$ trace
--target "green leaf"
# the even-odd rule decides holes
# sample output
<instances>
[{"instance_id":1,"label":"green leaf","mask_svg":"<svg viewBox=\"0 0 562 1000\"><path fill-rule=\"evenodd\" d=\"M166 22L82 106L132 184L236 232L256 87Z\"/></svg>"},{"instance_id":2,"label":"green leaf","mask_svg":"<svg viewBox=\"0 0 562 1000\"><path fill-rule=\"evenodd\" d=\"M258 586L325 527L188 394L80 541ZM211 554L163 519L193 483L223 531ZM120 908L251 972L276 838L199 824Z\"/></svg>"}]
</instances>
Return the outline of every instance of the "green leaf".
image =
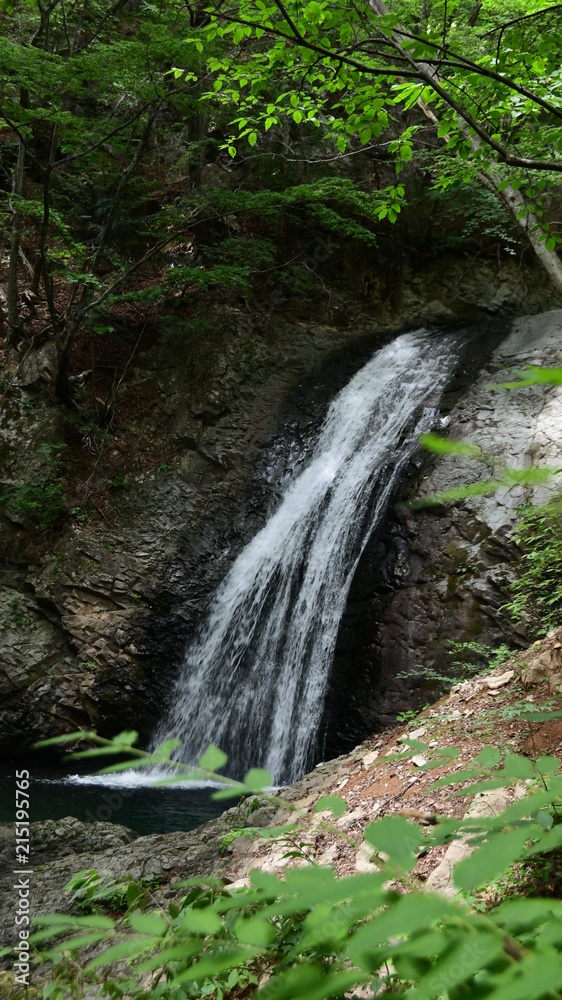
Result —
<instances>
[{"instance_id":1,"label":"green leaf","mask_svg":"<svg viewBox=\"0 0 562 1000\"><path fill-rule=\"evenodd\" d=\"M545 810L539 810L533 817L535 821L545 830L547 831L551 829L553 825L553 818L551 814Z\"/></svg>"},{"instance_id":2,"label":"green leaf","mask_svg":"<svg viewBox=\"0 0 562 1000\"><path fill-rule=\"evenodd\" d=\"M480 776L481 772L479 769L468 769L456 771L452 774L448 775L437 780L430 785L430 790L432 790L470 780L472 780Z\"/></svg>"},{"instance_id":3,"label":"green leaf","mask_svg":"<svg viewBox=\"0 0 562 1000\"><path fill-rule=\"evenodd\" d=\"M454 794L458 796L477 795L492 790L505 787L512 783L512 779L507 776L502 777L496 777L487 779L471 784L468 788L457 790Z\"/></svg>"},{"instance_id":4,"label":"green leaf","mask_svg":"<svg viewBox=\"0 0 562 1000\"><path fill-rule=\"evenodd\" d=\"M370 921L359 929L352 938L349 949L352 960L362 968L373 971L380 967L382 955L378 952L373 953L375 948L398 935L414 934L427 929L433 922L443 919L452 907L452 903L444 897L433 894L418 893L402 896L387 909L377 914L376 918Z\"/></svg>"},{"instance_id":5,"label":"green leaf","mask_svg":"<svg viewBox=\"0 0 562 1000\"><path fill-rule=\"evenodd\" d=\"M464 442L455 441L445 438L433 433L420 434L420 442L425 449L434 453L441 454L458 454L477 459L482 457L482 449L477 445Z\"/></svg>"},{"instance_id":6,"label":"green leaf","mask_svg":"<svg viewBox=\"0 0 562 1000\"><path fill-rule=\"evenodd\" d=\"M428 751L428 744L422 741L415 739L413 739L406 734L399 738L399 742L406 744L411 750Z\"/></svg>"},{"instance_id":7,"label":"green leaf","mask_svg":"<svg viewBox=\"0 0 562 1000\"><path fill-rule=\"evenodd\" d=\"M562 986L562 966L559 953L542 954L535 952L509 967L501 976L494 977L495 981L490 984L492 988L486 994L488 1000L537 1000L553 996Z\"/></svg>"},{"instance_id":8,"label":"green leaf","mask_svg":"<svg viewBox=\"0 0 562 1000\"><path fill-rule=\"evenodd\" d=\"M226 948L221 952L215 952L195 963L175 976L175 983L179 985L195 980L199 982L207 978L211 978L227 970L237 966L252 957L253 952L249 945L242 949Z\"/></svg>"},{"instance_id":9,"label":"green leaf","mask_svg":"<svg viewBox=\"0 0 562 1000\"><path fill-rule=\"evenodd\" d=\"M55 958L67 951L79 950L84 947L106 940L107 933L103 931L93 931L95 932L86 933L72 937L66 937L58 944L50 948L48 953L50 957ZM39 939L35 937L35 942Z\"/></svg>"},{"instance_id":10,"label":"green leaf","mask_svg":"<svg viewBox=\"0 0 562 1000\"><path fill-rule=\"evenodd\" d=\"M171 754L182 745L182 741L179 739L169 739L165 741L152 752L156 756L161 757L168 761L171 759Z\"/></svg>"},{"instance_id":11,"label":"green leaf","mask_svg":"<svg viewBox=\"0 0 562 1000\"><path fill-rule=\"evenodd\" d=\"M241 797L247 789L244 785L232 785L216 791L211 794L211 798L215 801L218 801Z\"/></svg>"},{"instance_id":12,"label":"green leaf","mask_svg":"<svg viewBox=\"0 0 562 1000\"><path fill-rule=\"evenodd\" d=\"M132 747L138 740L139 736L138 732L131 730L126 730L121 732L113 738L113 743L121 747Z\"/></svg>"},{"instance_id":13,"label":"green leaf","mask_svg":"<svg viewBox=\"0 0 562 1000\"><path fill-rule=\"evenodd\" d=\"M347 804L342 797L333 795L323 796L316 802L315 809L318 813L325 810L331 810L333 816L337 819L347 811Z\"/></svg>"},{"instance_id":14,"label":"green leaf","mask_svg":"<svg viewBox=\"0 0 562 1000\"><path fill-rule=\"evenodd\" d=\"M388 816L368 826L365 832L365 839L378 851L387 855L391 864L396 865L406 870L410 869L415 862L414 852L417 851L423 839L422 835L418 827L401 816Z\"/></svg>"},{"instance_id":15,"label":"green leaf","mask_svg":"<svg viewBox=\"0 0 562 1000\"><path fill-rule=\"evenodd\" d=\"M535 763L536 770L543 775L551 775L556 773L560 768L561 764L559 760L551 756L546 756L546 755L538 758Z\"/></svg>"},{"instance_id":16,"label":"green leaf","mask_svg":"<svg viewBox=\"0 0 562 1000\"><path fill-rule=\"evenodd\" d=\"M521 373L521 379L516 382L509 382L501 383L501 387L505 389L516 389L523 388L537 384L547 384L558 385L562 384L562 367L550 369L537 366L530 366Z\"/></svg>"},{"instance_id":17,"label":"green leaf","mask_svg":"<svg viewBox=\"0 0 562 1000\"><path fill-rule=\"evenodd\" d=\"M502 759L502 752L495 746L488 745L483 748L475 759L475 762L483 767L489 768L498 765Z\"/></svg>"},{"instance_id":18,"label":"green leaf","mask_svg":"<svg viewBox=\"0 0 562 1000\"><path fill-rule=\"evenodd\" d=\"M158 936L165 934L168 929L168 923L163 916L155 912L148 913L134 913L129 916L129 923L133 930L143 934Z\"/></svg>"},{"instance_id":19,"label":"green leaf","mask_svg":"<svg viewBox=\"0 0 562 1000\"><path fill-rule=\"evenodd\" d=\"M228 758L225 753L213 744L212 743L198 761L198 766L204 770L215 772L223 767L227 762Z\"/></svg>"},{"instance_id":20,"label":"green leaf","mask_svg":"<svg viewBox=\"0 0 562 1000\"><path fill-rule=\"evenodd\" d=\"M251 132L248 136L248 142L251 147L253 147L256 145L258 137L256 132Z\"/></svg>"},{"instance_id":21,"label":"green leaf","mask_svg":"<svg viewBox=\"0 0 562 1000\"><path fill-rule=\"evenodd\" d=\"M250 876L253 885L262 890L265 896L270 896L275 897L280 893L282 885L281 879L269 872L259 869L253 869Z\"/></svg>"},{"instance_id":22,"label":"green leaf","mask_svg":"<svg viewBox=\"0 0 562 1000\"><path fill-rule=\"evenodd\" d=\"M191 932L202 935L217 934L222 928L222 921L216 912L208 907L195 907L187 910L182 914L181 923Z\"/></svg>"},{"instance_id":23,"label":"green leaf","mask_svg":"<svg viewBox=\"0 0 562 1000\"><path fill-rule=\"evenodd\" d=\"M443 988L446 983L447 996L451 996L455 988L471 980L474 975L502 956L503 952L503 942L500 937L492 933L475 933L465 936L440 955L434 966L421 980L418 986L408 993L408 1000L430 1000L443 994Z\"/></svg>"},{"instance_id":24,"label":"green leaf","mask_svg":"<svg viewBox=\"0 0 562 1000\"><path fill-rule=\"evenodd\" d=\"M491 835L484 845L478 848L467 858L460 862L454 870L453 876L455 885L463 891L470 891L487 884L506 871L513 862L523 854L526 842L529 838L529 831L526 827Z\"/></svg>"},{"instance_id":25,"label":"green leaf","mask_svg":"<svg viewBox=\"0 0 562 1000\"><path fill-rule=\"evenodd\" d=\"M513 753L509 753L505 755L503 770L499 772L500 776L504 776L515 779L524 779L534 777L534 768L532 762L521 755Z\"/></svg>"},{"instance_id":26,"label":"green leaf","mask_svg":"<svg viewBox=\"0 0 562 1000\"><path fill-rule=\"evenodd\" d=\"M273 782L271 773L265 770L256 768L251 768L245 776L244 782L245 790L254 793L258 793L272 786Z\"/></svg>"},{"instance_id":27,"label":"green leaf","mask_svg":"<svg viewBox=\"0 0 562 1000\"><path fill-rule=\"evenodd\" d=\"M547 853L558 849L562 844L562 824L559 823L550 830L542 835L538 841L526 850L526 855L529 856L540 853Z\"/></svg>"},{"instance_id":28,"label":"green leaf","mask_svg":"<svg viewBox=\"0 0 562 1000\"><path fill-rule=\"evenodd\" d=\"M140 953L148 948L154 943L154 939L148 937L136 935L129 935L126 939L110 947L90 961L86 966L86 971L93 971L120 959L125 958L134 958Z\"/></svg>"},{"instance_id":29,"label":"green leaf","mask_svg":"<svg viewBox=\"0 0 562 1000\"><path fill-rule=\"evenodd\" d=\"M267 947L276 938L276 930L264 916L256 915L251 917L238 919L234 927L234 932L240 942L260 948Z\"/></svg>"},{"instance_id":30,"label":"green leaf","mask_svg":"<svg viewBox=\"0 0 562 1000\"><path fill-rule=\"evenodd\" d=\"M495 923L507 929L512 933L520 933L525 929L536 926L547 921L562 919L562 903L551 899L528 899L508 899L493 910L493 918Z\"/></svg>"}]
</instances>

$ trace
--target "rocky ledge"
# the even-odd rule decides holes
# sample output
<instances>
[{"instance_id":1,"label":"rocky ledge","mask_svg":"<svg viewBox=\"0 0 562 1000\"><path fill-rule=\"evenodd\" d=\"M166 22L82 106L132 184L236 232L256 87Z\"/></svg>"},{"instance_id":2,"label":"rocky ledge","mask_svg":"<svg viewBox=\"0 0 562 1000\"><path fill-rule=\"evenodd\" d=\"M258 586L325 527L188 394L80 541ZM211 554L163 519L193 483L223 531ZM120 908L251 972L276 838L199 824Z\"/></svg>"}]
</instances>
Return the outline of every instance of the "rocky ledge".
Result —
<instances>
[{"instance_id":1,"label":"rocky ledge","mask_svg":"<svg viewBox=\"0 0 562 1000\"><path fill-rule=\"evenodd\" d=\"M562 627L524 653L483 675L457 685L448 696L407 724L364 742L349 754L317 766L311 773L250 809L248 802L189 832L137 836L133 831L107 823L84 824L73 818L32 824L31 857L33 864L31 908L34 915L51 912L80 912L70 891L63 888L78 871L94 869L108 877L126 875L149 884L155 901L166 904L181 897L184 890L173 887L176 880L213 874L234 888L247 882L252 868L276 872L307 860L293 857L294 836L261 837L260 830L281 824L298 824L298 842L305 841L308 860L333 867L341 874L372 869L370 854L361 843L363 830L374 818L397 813L428 822L434 816L462 816L468 801L455 793L468 783L436 789L431 787L436 779L465 769L484 746L495 745L530 757L546 753L557 756L562 748L562 723L556 719L535 724L532 734L517 720L517 709L530 698L538 705L547 698L559 703L562 693ZM0 825L0 923L5 947L13 944L12 900L14 833L12 824ZM441 864L447 848L439 846L420 857L413 875L437 888L447 888L447 864ZM425 756L396 759L395 754L403 749L402 736L425 741L427 758L439 758L439 767L424 771ZM322 795L339 795L345 800L346 812L333 823L329 813L316 812L316 803ZM454 747L461 751L456 758L439 754Z\"/></svg>"}]
</instances>

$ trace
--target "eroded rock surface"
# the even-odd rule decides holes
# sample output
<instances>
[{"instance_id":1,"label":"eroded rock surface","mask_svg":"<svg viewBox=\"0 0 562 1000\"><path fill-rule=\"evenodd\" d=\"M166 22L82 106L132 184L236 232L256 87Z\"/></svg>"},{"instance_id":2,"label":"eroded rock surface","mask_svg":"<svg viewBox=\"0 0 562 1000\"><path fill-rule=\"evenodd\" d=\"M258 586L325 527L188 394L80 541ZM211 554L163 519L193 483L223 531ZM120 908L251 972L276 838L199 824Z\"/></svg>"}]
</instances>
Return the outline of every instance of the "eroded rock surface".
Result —
<instances>
[{"instance_id":1,"label":"eroded rock surface","mask_svg":"<svg viewBox=\"0 0 562 1000\"><path fill-rule=\"evenodd\" d=\"M362 686L360 711L366 728L391 722L398 711L411 707L408 676L423 684L418 667L430 668L439 673L450 672L452 660L475 660L452 647L452 643L476 642L485 647L528 645L530 640L526 621L515 625L502 607L509 599L509 582L514 578L521 553L510 537L522 503L545 501L560 489L560 474L537 486L523 483L503 486L487 495L467 497L459 502L397 514L385 540L375 539L365 554L355 584L355 593L363 597L364 607L351 656L363 662L371 684ZM519 390L503 390L501 382L518 380L516 374L532 365L554 367L562 365L562 310L555 310L538 316L517 319L509 336L496 349L473 386L464 394L449 414L445 433L453 440L476 444L482 449L481 461L457 455L442 455L431 461L412 495L418 498L474 483L501 478L506 469L524 470L536 466L560 470L562 455L561 419L562 387L542 384ZM383 564L387 578L376 571Z\"/></svg>"},{"instance_id":2,"label":"eroded rock surface","mask_svg":"<svg viewBox=\"0 0 562 1000\"><path fill-rule=\"evenodd\" d=\"M206 320L210 333L193 339L164 335L134 363L128 392L151 383L166 402L175 460L130 478L113 522L82 523L77 517L59 536L55 552L5 562L0 581L3 657L0 745L19 752L38 739L92 724L107 733L134 726L147 738L160 716L174 671L209 595L239 551L261 526L288 479L298 470L330 399L390 333L422 319L442 322L520 307L517 275L502 270L486 279L476 270L449 304L422 293L423 269L374 315L315 323L213 306ZM384 546L377 538L364 558L378 564L374 590L371 571L352 642L362 685L344 669L340 673L348 705L356 695L361 705L349 725L351 741L371 724L387 721L408 702L406 685L392 678L424 659L438 659L448 636L501 637L501 588L515 554L507 536L519 496L513 489L508 496L459 506L447 514L421 513L387 523ZM502 462L509 451L545 461L554 449L555 402L544 387L530 390L529 403L509 412L498 409L501 393L487 390L489 378L501 378L500 369L534 360L555 364L558 313L532 318L513 335L508 354L497 354L475 393L452 414L451 434L480 441ZM52 408L37 392L37 379L49 378L48 358L41 357L33 369L20 372L20 397L10 401L0 432L3 458L2 482L10 485L41 474L61 434ZM427 490L464 481L474 473L462 462L442 461L426 482ZM8 507L0 530L7 547L26 527ZM461 287L461 264L450 267L438 292L445 298ZM509 440L496 452L506 428Z\"/></svg>"}]
</instances>

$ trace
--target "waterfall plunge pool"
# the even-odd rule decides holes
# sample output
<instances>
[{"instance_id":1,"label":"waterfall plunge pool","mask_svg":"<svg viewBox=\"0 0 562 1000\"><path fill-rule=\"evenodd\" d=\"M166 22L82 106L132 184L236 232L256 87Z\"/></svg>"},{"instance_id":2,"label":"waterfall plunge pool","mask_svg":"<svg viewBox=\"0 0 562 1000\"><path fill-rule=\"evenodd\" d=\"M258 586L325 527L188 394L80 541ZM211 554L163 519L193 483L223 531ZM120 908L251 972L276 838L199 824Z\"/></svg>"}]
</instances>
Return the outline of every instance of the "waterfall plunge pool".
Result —
<instances>
[{"instance_id":1,"label":"waterfall plunge pool","mask_svg":"<svg viewBox=\"0 0 562 1000\"><path fill-rule=\"evenodd\" d=\"M25 765L20 762L12 767L3 766L0 770L0 823L14 822L15 794L15 770L27 766L30 772L30 818L32 822L50 819L56 820L70 815L85 822L110 822L123 825L140 834L165 833L179 830L188 831L216 817L236 803L235 799L216 802L211 799L214 786L191 782L165 787L153 787L137 773L96 776L74 764L71 770L63 767L39 767L35 762Z\"/></svg>"}]
</instances>

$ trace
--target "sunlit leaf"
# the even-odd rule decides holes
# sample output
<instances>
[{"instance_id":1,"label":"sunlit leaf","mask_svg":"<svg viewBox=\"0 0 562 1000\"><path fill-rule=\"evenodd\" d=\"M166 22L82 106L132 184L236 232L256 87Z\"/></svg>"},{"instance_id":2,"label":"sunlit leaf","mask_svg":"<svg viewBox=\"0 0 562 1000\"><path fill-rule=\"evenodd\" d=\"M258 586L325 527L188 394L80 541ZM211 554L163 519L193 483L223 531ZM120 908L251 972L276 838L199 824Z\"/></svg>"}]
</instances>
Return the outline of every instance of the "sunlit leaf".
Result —
<instances>
[{"instance_id":1,"label":"sunlit leaf","mask_svg":"<svg viewBox=\"0 0 562 1000\"><path fill-rule=\"evenodd\" d=\"M420 442L425 449L434 453L441 454L457 454L466 456L477 459L482 457L482 451L479 445L465 442L457 441L442 437L433 433L420 434Z\"/></svg>"},{"instance_id":2,"label":"sunlit leaf","mask_svg":"<svg viewBox=\"0 0 562 1000\"><path fill-rule=\"evenodd\" d=\"M484 845L474 850L472 854L457 865L454 870L453 876L456 887L465 891L470 891L480 886L486 885L500 874L522 854L526 843L530 835L526 827L492 835Z\"/></svg>"},{"instance_id":3,"label":"sunlit leaf","mask_svg":"<svg viewBox=\"0 0 562 1000\"><path fill-rule=\"evenodd\" d=\"M330 810L335 819L346 813L347 804L342 797L334 795L327 796L322 796L317 802L314 809L318 812L326 810Z\"/></svg>"},{"instance_id":4,"label":"sunlit leaf","mask_svg":"<svg viewBox=\"0 0 562 1000\"><path fill-rule=\"evenodd\" d=\"M216 771L222 768L227 762L228 758L225 753L213 744L211 744L199 760L198 764L201 769L211 771Z\"/></svg>"}]
</instances>

